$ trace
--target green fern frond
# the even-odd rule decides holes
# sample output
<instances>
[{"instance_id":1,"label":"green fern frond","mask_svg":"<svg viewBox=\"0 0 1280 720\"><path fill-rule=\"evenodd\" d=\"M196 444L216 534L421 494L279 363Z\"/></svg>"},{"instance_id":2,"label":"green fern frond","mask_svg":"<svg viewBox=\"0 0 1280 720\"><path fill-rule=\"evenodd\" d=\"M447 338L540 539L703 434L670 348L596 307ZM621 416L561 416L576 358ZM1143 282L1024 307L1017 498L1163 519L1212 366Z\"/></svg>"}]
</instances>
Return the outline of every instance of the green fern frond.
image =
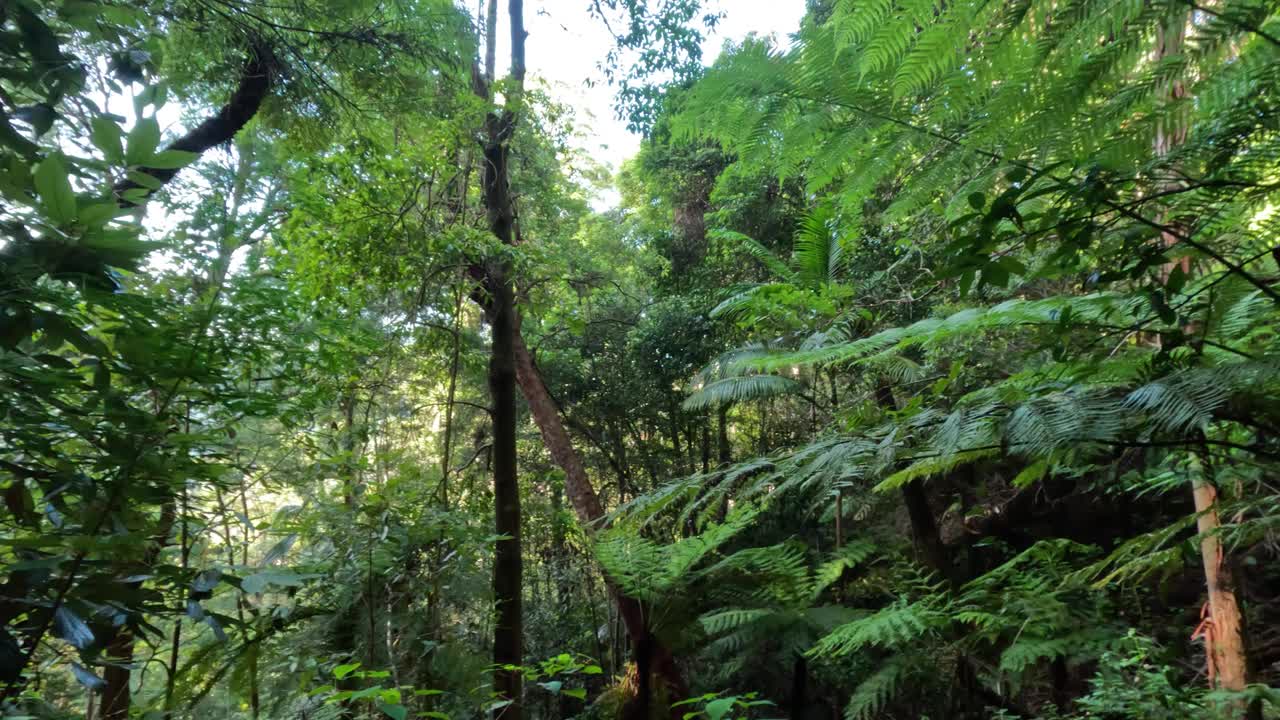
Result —
<instances>
[{"instance_id":1,"label":"green fern frond","mask_svg":"<svg viewBox=\"0 0 1280 720\"><path fill-rule=\"evenodd\" d=\"M836 231L837 220L830 206L823 205L803 217L795 237L792 260L797 280L811 286L821 286L837 283L844 268L844 252L839 235Z\"/></svg>"},{"instance_id":2,"label":"green fern frond","mask_svg":"<svg viewBox=\"0 0 1280 720\"><path fill-rule=\"evenodd\" d=\"M749 375L751 376L729 377L709 383L688 397L681 406L686 410L698 411L739 402L799 393L803 391L803 385L795 380L775 375Z\"/></svg>"},{"instance_id":3,"label":"green fern frond","mask_svg":"<svg viewBox=\"0 0 1280 720\"><path fill-rule=\"evenodd\" d=\"M894 473L877 484L873 489L879 493L899 488L908 483L918 479L925 479L950 472L959 467L988 458L997 457L1002 453L998 447L964 451L918 460L902 470Z\"/></svg>"},{"instance_id":4,"label":"green fern frond","mask_svg":"<svg viewBox=\"0 0 1280 720\"><path fill-rule=\"evenodd\" d=\"M885 706L896 697L909 673L909 663L901 656L895 656L882 664L874 674L862 681L854 692L845 708L844 716L845 720L870 720L878 715Z\"/></svg>"},{"instance_id":5,"label":"green fern frond","mask_svg":"<svg viewBox=\"0 0 1280 720\"><path fill-rule=\"evenodd\" d=\"M769 269L776 277L789 282L795 280L796 276L788 264L759 242L741 233L725 229L713 229L708 232L708 237L725 242L740 249Z\"/></svg>"},{"instance_id":6,"label":"green fern frond","mask_svg":"<svg viewBox=\"0 0 1280 720\"><path fill-rule=\"evenodd\" d=\"M819 641L808 654L816 658L840 658L869 647L889 648L902 646L914 641L926 633L939 622L945 620L945 616L919 603L913 604L901 600L865 618L838 627Z\"/></svg>"},{"instance_id":7,"label":"green fern frond","mask_svg":"<svg viewBox=\"0 0 1280 720\"><path fill-rule=\"evenodd\" d=\"M773 610L765 609L750 609L734 608L705 615L699 618L699 622L705 632L711 635L720 635L736 631L772 614Z\"/></svg>"}]
</instances>

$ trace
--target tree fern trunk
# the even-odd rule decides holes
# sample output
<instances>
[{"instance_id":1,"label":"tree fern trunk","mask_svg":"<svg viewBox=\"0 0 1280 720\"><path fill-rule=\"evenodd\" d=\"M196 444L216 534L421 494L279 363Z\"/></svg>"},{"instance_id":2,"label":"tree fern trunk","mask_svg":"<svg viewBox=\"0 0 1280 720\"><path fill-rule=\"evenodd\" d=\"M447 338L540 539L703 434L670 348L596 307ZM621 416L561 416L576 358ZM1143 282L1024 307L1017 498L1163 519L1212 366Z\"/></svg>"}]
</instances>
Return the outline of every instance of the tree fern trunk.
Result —
<instances>
[{"instance_id":1,"label":"tree fern trunk","mask_svg":"<svg viewBox=\"0 0 1280 720\"><path fill-rule=\"evenodd\" d=\"M807 683L808 677L807 662L803 654L797 652L793 667L793 672L791 697L790 720L803 720L807 703Z\"/></svg>"}]
</instances>

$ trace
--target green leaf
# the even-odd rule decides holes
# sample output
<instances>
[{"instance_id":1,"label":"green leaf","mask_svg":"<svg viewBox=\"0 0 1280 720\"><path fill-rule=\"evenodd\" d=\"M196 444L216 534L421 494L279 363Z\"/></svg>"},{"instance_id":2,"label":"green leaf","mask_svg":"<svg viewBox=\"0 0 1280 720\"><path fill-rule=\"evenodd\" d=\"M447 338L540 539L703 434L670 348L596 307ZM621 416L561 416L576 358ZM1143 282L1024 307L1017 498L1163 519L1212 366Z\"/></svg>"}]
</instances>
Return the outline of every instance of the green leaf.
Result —
<instances>
[{"instance_id":1,"label":"green leaf","mask_svg":"<svg viewBox=\"0 0 1280 720\"><path fill-rule=\"evenodd\" d=\"M562 691L563 695L580 700L585 700L586 696L586 690L583 688L570 688Z\"/></svg>"},{"instance_id":2,"label":"green leaf","mask_svg":"<svg viewBox=\"0 0 1280 720\"><path fill-rule=\"evenodd\" d=\"M130 170L127 174L127 178L134 183L149 191L159 190L163 185L162 181L149 173L139 170Z\"/></svg>"},{"instance_id":3,"label":"green leaf","mask_svg":"<svg viewBox=\"0 0 1280 720\"><path fill-rule=\"evenodd\" d=\"M255 573L246 577L241 580L241 590L247 594L258 594L264 592L268 586L296 587L300 586L308 579L316 577L315 575L301 575L285 570L273 570Z\"/></svg>"},{"instance_id":4,"label":"green leaf","mask_svg":"<svg viewBox=\"0 0 1280 720\"><path fill-rule=\"evenodd\" d=\"M70 183L68 171L60 153L52 153L36 167L34 178L35 187L44 208L50 219L60 225L75 221L77 214L76 198Z\"/></svg>"},{"instance_id":5,"label":"green leaf","mask_svg":"<svg viewBox=\"0 0 1280 720\"><path fill-rule=\"evenodd\" d=\"M342 679L361 666L361 662L354 662L356 663L345 664L337 666L332 671L335 678Z\"/></svg>"},{"instance_id":6,"label":"green leaf","mask_svg":"<svg viewBox=\"0 0 1280 720\"><path fill-rule=\"evenodd\" d=\"M128 135L127 149L125 159L127 164L133 166L145 165L152 158L160 142L161 133L158 122L155 117L140 118Z\"/></svg>"},{"instance_id":7,"label":"green leaf","mask_svg":"<svg viewBox=\"0 0 1280 720\"><path fill-rule=\"evenodd\" d=\"M451 720L449 714L438 711L425 711L417 713L417 717L424 718L432 718L435 720Z\"/></svg>"},{"instance_id":8,"label":"green leaf","mask_svg":"<svg viewBox=\"0 0 1280 720\"><path fill-rule=\"evenodd\" d=\"M155 154L149 159L145 163L147 167L158 169L179 169L190 164L199 158L199 154L191 152L176 150L166 150Z\"/></svg>"},{"instance_id":9,"label":"green leaf","mask_svg":"<svg viewBox=\"0 0 1280 720\"><path fill-rule=\"evenodd\" d=\"M582 668L581 673L589 675L595 675L602 674L603 672L602 668L597 665L587 665Z\"/></svg>"},{"instance_id":10,"label":"green leaf","mask_svg":"<svg viewBox=\"0 0 1280 720\"><path fill-rule=\"evenodd\" d=\"M737 698L731 697L720 698L707 703L704 710L710 720L722 720L723 717L732 710Z\"/></svg>"},{"instance_id":11,"label":"green leaf","mask_svg":"<svg viewBox=\"0 0 1280 720\"><path fill-rule=\"evenodd\" d=\"M80 208L78 212L78 219L81 224L92 227L104 225L111 220L120 215L127 214L129 210L120 208L117 203L108 201L91 203Z\"/></svg>"},{"instance_id":12,"label":"green leaf","mask_svg":"<svg viewBox=\"0 0 1280 720\"><path fill-rule=\"evenodd\" d=\"M380 702L377 707L385 714L395 720L406 720L409 711L403 705Z\"/></svg>"},{"instance_id":13,"label":"green leaf","mask_svg":"<svg viewBox=\"0 0 1280 720\"><path fill-rule=\"evenodd\" d=\"M119 125L107 117L100 115L94 117L91 121L91 139L94 145L102 151L108 162L115 164L123 164L125 158L122 144L123 132Z\"/></svg>"}]
</instances>

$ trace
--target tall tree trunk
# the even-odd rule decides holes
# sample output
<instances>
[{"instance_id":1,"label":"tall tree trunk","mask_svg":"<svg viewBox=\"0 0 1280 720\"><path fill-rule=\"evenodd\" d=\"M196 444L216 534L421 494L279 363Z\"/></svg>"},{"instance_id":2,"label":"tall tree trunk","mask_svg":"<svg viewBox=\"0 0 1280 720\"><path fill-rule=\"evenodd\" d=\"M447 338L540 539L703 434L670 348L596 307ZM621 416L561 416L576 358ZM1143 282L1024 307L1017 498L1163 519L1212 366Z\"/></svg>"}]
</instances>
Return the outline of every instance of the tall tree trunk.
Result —
<instances>
[{"instance_id":1,"label":"tall tree trunk","mask_svg":"<svg viewBox=\"0 0 1280 720\"><path fill-rule=\"evenodd\" d=\"M105 682L101 707L101 719L106 720L128 720L131 701L131 670L133 661L135 637L132 630L126 626L118 629L107 647L106 652L109 663L104 670L103 678Z\"/></svg>"},{"instance_id":2,"label":"tall tree trunk","mask_svg":"<svg viewBox=\"0 0 1280 720\"><path fill-rule=\"evenodd\" d=\"M1205 619L1200 632L1204 639L1208 672L1211 684L1222 689L1239 691L1244 689L1247 681L1247 657L1244 647L1243 622L1218 532L1220 522L1217 495L1212 479L1203 471L1196 474L1192 489L1208 598L1205 608ZM1162 89L1165 101L1174 107L1159 120L1154 143L1154 153L1158 159L1164 157L1185 142L1189 130L1184 109L1178 106L1188 96L1184 80L1174 77ZM1188 17L1185 11L1177 11L1157 28L1155 53L1157 61L1181 54L1184 50ZM1183 258L1180 262L1163 267L1162 276L1166 281L1176 267L1189 274L1191 270L1189 258ZM1160 242L1167 248L1178 243L1175 233L1163 232ZM1169 181L1160 190L1176 187L1177 181Z\"/></svg>"},{"instance_id":3,"label":"tall tree trunk","mask_svg":"<svg viewBox=\"0 0 1280 720\"><path fill-rule=\"evenodd\" d=\"M1234 589L1233 575L1225 560L1225 555L1219 532L1220 528L1216 488L1198 458L1193 461L1199 471L1193 481L1193 496L1197 517L1197 528L1200 534L1200 547L1208 597L1204 615L1205 619L1197 633L1204 640L1209 681L1215 687L1236 691L1243 690L1247 684L1246 655L1244 645L1242 616Z\"/></svg>"},{"instance_id":4,"label":"tall tree trunk","mask_svg":"<svg viewBox=\"0 0 1280 720\"><path fill-rule=\"evenodd\" d=\"M791 696L790 720L803 720L807 703L807 687L808 673L806 657L801 653L797 653L793 665L793 672Z\"/></svg>"},{"instance_id":5,"label":"tall tree trunk","mask_svg":"<svg viewBox=\"0 0 1280 720\"><path fill-rule=\"evenodd\" d=\"M604 518L603 507L588 478L583 464L574 447L562 420L558 408L549 394L518 329L514 338L517 378L532 415L546 446L554 461L565 473L565 489L581 525L589 532L597 531ZM606 577L606 583L634 645L648 635L642 606L636 600L621 595L610 579ZM652 640L652 660L654 670L673 692L682 696L687 693L687 688L670 652L656 640Z\"/></svg>"},{"instance_id":6,"label":"tall tree trunk","mask_svg":"<svg viewBox=\"0 0 1280 720\"><path fill-rule=\"evenodd\" d=\"M448 508L448 489L454 431L453 424L456 396L457 382L460 366L462 319L461 319L463 295L461 285L455 290L454 321L451 352L450 373L447 391L443 432L443 450L441 458L441 473L439 498L442 507Z\"/></svg>"},{"instance_id":7,"label":"tall tree trunk","mask_svg":"<svg viewBox=\"0 0 1280 720\"><path fill-rule=\"evenodd\" d=\"M491 84L496 80L496 38L498 14L498 0L488 0L485 29L486 49L484 71L486 80Z\"/></svg>"},{"instance_id":8,"label":"tall tree trunk","mask_svg":"<svg viewBox=\"0 0 1280 720\"><path fill-rule=\"evenodd\" d=\"M523 671L500 668L523 663L521 515L516 451L516 378L514 342L519 326L509 262L504 259L491 258L481 266L473 266L472 273L480 276L484 294L477 299L485 310L492 334L488 379L492 405L493 442L491 450L496 532L500 537L495 546L493 589L496 615L494 631L495 692L507 704L497 712L505 720L521 720L523 713L522 701ZM510 185L510 144L519 114L525 70L525 39L522 0L508 0L511 41L511 88L504 111L490 111L485 118L484 164L482 184L487 220L490 232L503 244L511 247L519 242L519 228ZM496 44L496 4L490 3L490 28L486 40L486 73L491 73ZM485 100L492 100L491 84L485 78L477 81L476 93Z\"/></svg>"},{"instance_id":9,"label":"tall tree trunk","mask_svg":"<svg viewBox=\"0 0 1280 720\"><path fill-rule=\"evenodd\" d=\"M705 474L709 472L711 456L710 427L709 418L704 415L700 421L701 429L701 471Z\"/></svg>"},{"instance_id":10,"label":"tall tree trunk","mask_svg":"<svg viewBox=\"0 0 1280 720\"><path fill-rule=\"evenodd\" d=\"M488 379L492 403L493 431L493 458L492 462L496 532L500 537L495 546L493 590L496 609L494 632L494 662L498 667L522 664L522 595L521 514L516 457L516 392L512 340L515 328L514 295L508 283L491 288L490 324L493 337ZM506 720L521 720L522 670L500 670L495 673L495 689L499 697L510 702L499 715Z\"/></svg>"}]
</instances>

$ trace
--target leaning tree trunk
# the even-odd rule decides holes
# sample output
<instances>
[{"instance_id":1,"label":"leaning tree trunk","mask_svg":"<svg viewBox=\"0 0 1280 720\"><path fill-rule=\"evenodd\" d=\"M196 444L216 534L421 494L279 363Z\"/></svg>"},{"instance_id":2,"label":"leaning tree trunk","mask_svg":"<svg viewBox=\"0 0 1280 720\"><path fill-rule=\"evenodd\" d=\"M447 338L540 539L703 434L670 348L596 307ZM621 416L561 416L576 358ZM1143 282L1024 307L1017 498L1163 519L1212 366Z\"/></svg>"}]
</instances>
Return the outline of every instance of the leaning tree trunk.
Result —
<instances>
[{"instance_id":1,"label":"leaning tree trunk","mask_svg":"<svg viewBox=\"0 0 1280 720\"><path fill-rule=\"evenodd\" d=\"M586 473L584 464L574 448L556 405L545 385L518 328L514 339L517 379L548 450L556 464L565 472L565 488L580 523L589 533L601 528L605 513ZM638 601L620 594L615 584L606 576L606 583L634 646L648 641L653 669L674 693L682 696L687 693L687 687L670 651L650 635L644 619L644 609Z\"/></svg>"}]
</instances>

